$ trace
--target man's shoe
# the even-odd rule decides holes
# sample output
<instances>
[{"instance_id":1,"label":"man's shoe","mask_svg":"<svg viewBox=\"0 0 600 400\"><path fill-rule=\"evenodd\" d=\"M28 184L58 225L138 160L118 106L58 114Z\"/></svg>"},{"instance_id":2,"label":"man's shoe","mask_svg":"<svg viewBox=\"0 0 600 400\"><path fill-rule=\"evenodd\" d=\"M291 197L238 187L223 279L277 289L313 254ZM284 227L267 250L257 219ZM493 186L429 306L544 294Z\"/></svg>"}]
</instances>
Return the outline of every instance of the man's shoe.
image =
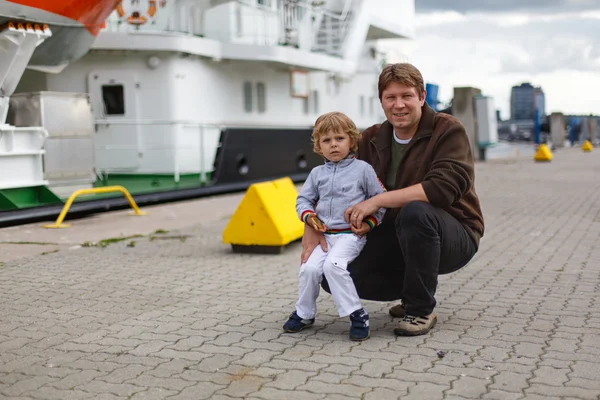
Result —
<instances>
[{"instance_id":1,"label":"man's shoe","mask_svg":"<svg viewBox=\"0 0 600 400\"><path fill-rule=\"evenodd\" d=\"M355 341L362 341L368 339L370 335L369 328L369 317L366 311L362 308L350 314L351 325L349 335L350 340Z\"/></svg>"},{"instance_id":2,"label":"man's shoe","mask_svg":"<svg viewBox=\"0 0 600 400\"><path fill-rule=\"evenodd\" d=\"M283 331L290 333L295 333L299 332L305 328L310 326L314 323L315 319L314 318L310 319L303 319L294 311L289 317L288 321L283 325Z\"/></svg>"},{"instance_id":3,"label":"man's shoe","mask_svg":"<svg viewBox=\"0 0 600 400\"><path fill-rule=\"evenodd\" d=\"M426 334L428 332L436 325L437 321L437 317L435 313L431 313L430 315L421 317L406 315L404 317L398 324L396 328L394 329L394 333L399 336L414 336Z\"/></svg>"},{"instance_id":4,"label":"man's shoe","mask_svg":"<svg viewBox=\"0 0 600 400\"><path fill-rule=\"evenodd\" d=\"M390 316L394 317L395 318L404 318L406 314L404 305L405 304L401 303L390 308L389 311Z\"/></svg>"}]
</instances>

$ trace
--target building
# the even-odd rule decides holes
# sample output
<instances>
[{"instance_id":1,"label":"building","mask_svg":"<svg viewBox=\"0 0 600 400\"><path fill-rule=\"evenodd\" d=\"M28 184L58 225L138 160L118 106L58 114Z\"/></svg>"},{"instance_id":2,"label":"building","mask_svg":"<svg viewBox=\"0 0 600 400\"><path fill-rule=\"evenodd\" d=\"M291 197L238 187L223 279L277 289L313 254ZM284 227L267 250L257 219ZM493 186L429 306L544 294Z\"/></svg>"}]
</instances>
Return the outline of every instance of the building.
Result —
<instances>
[{"instance_id":1,"label":"building","mask_svg":"<svg viewBox=\"0 0 600 400\"><path fill-rule=\"evenodd\" d=\"M535 109L539 110L541 120L545 115L545 96L541 87L535 87L528 83L522 83L521 85L512 87L510 104L511 110L511 120L535 120Z\"/></svg>"}]
</instances>

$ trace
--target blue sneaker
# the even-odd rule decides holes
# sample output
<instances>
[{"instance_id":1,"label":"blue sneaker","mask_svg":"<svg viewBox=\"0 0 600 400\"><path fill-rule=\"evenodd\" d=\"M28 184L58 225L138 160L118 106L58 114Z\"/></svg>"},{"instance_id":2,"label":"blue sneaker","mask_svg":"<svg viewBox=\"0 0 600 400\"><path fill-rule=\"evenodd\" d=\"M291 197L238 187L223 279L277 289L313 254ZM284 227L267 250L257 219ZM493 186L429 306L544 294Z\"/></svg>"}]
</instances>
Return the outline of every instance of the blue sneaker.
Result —
<instances>
[{"instance_id":1,"label":"blue sneaker","mask_svg":"<svg viewBox=\"0 0 600 400\"><path fill-rule=\"evenodd\" d=\"M295 333L299 332L305 328L310 326L314 323L315 319L314 318L310 319L303 319L294 311L290 316L287 322L283 326L283 331L290 333Z\"/></svg>"},{"instance_id":2,"label":"blue sneaker","mask_svg":"<svg viewBox=\"0 0 600 400\"><path fill-rule=\"evenodd\" d=\"M370 335L369 326L369 317L366 311L362 308L350 314L351 325L349 335L350 340L355 341L362 341L368 339Z\"/></svg>"}]
</instances>

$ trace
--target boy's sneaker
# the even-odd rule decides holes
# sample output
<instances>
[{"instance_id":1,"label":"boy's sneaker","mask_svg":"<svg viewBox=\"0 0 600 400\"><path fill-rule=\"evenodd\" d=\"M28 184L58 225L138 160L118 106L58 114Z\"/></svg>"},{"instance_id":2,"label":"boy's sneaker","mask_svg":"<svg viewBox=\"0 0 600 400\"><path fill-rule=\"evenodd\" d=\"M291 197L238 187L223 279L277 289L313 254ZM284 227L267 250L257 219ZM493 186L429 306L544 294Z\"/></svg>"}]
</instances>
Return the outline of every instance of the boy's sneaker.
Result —
<instances>
[{"instance_id":1,"label":"boy's sneaker","mask_svg":"<svg viewBox=\"0 0 600 400\"><path fill-rule=\"evenodd\" d=\"M350 314L351 325L349 334L350 340L355 341L362 341L368 339L370 335L369 328L369 317L366 311L362 308Z\"/></svg>"},{"instance_id":2,"label":"boy's sneaker","mask_svg":"<svg viewBox=\"0 0 600 400\"><path fill-rule=\"evenodd\" d=\"M437 317L435 313L431 313L430 315L419 317L415 316L405 315L403 319L399 322L397 326L394 330L394 333L399 336L414 336L426 334L428 332L436 325L437 321Z\"/></svg>"},{"instance_id":3,"label":"boy's sneaker","mask_svg":"<svg viewBox=\"0 0 600 400\"><path fill-rule=\"evenodd\" d=\"M314 323L315 319L314 318L310 319L303 319L294 311L289 317L288 321L283 325L283 331L290 333L295 333L299 332L303 329L310 326Z\"/></svg>"}]
</instances>

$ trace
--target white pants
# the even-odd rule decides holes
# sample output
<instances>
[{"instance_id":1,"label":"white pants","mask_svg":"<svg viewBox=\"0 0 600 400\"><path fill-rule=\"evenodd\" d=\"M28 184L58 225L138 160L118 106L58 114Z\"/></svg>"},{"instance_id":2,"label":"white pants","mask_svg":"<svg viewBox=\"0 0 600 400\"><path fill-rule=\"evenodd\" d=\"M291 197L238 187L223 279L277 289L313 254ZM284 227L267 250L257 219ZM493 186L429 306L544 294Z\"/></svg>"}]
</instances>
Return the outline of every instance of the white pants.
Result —
<instances>
[{"instance_id":1,"label":"white pants","mask_svg":"<svg viewBox=\"0 0 600 400\"><path fill-rule=\"evenodd\" d=\"M316 316L316 304L323 275L326 277L332 296L340 317L348 316L353 312L362 308L356 289L346 266L359 255L366 242L366 236L360 237L351 233L347 234L325 234L328 250L324 252L319 245L313 251L306 263L302 264L299 273L299 296L296 306L296 312L302 319L310 319Z\"/></svg>"}]
</instances>

